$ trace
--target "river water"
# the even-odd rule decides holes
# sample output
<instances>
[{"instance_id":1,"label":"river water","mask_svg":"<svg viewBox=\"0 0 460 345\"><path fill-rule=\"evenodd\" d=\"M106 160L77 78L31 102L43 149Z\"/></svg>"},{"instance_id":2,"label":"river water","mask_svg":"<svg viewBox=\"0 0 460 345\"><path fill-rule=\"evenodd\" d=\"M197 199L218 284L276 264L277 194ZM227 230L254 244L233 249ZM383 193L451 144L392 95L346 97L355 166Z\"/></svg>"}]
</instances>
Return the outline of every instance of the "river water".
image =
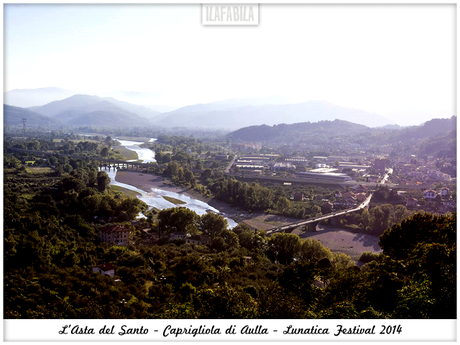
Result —
<instances>
[{"instance_id":1,"label":"river water","mask_svg":"<svg viewBox=\"0 0 460 345\"><path fill-rule=\"evenodd\" d=\"M143 191L131 185L116 181L116 169L111 169L109 170L105 170L111 180L110 184L134 191L141 195L137 197L146 203L150 207L154 207L160 209L175 207L186 207L194 211L200 215L206 214L208 210L219 214L220 211L204 202L190 197L186 195L174 192L162 190L157 188L151 188L150 192ZM155 152L149 149L140 147L143 142L130 141L124 140L118 140L124 147L137 153L140 161L141 159L144 163L151 162L156 162L155 157ZM164 199L163 196L171 197L185 202L186 204L176 205ZM236 227L237 223L233 220L227 217L225 217L227 220L230 228ZM155 140L157 139L150 139L150 142Z\"/></svg>"}]
</instances>

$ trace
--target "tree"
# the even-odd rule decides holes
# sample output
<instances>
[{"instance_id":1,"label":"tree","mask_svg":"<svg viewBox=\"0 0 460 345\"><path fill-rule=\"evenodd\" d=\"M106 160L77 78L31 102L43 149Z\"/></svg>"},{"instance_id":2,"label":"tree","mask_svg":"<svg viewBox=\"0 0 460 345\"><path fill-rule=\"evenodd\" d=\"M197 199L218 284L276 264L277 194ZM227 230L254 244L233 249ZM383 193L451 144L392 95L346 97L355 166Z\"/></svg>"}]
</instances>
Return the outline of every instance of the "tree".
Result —
<instances>
[{"instance_id":1,"label":"tree","mask_svg":"<svg viewBox=\"0 0 460 345\"><path fill-rule=\"evenodd\" d=\"M98 188L99 192L104 192L109 185L110 183L110 179L108 175L105 171L99 171L97 175L97 180Z\"/></svg>"},{"instance_id":2,"label":"tree","mask_svg":"<svg viewBox=\"0 0 460 345\"><path fill-rule=\"evenodd\" d=\"M314 259L320 260L323 258L327 258L332 259L332 254L330 250L322 245L319 241L315 239L311 239L307 238L301 242L299 250L299 259L302 261L311 261Z\"/></svg>"},{"instance_id":3,"label":"tree","mask_svg":"<svg viewBox=\"0 0 460 345\"><path fill-rule=\"evenodd\" d=\"M100 153L102 157L107 157L109 154L109 149L108 147L104 147L102 148Z\"/></svg>"},{"instance_id":4,"label":"tree","mask_svg":"<svg viewBox=\"0 0 460 345\"><path fill-rule=\"evenodd\" d=\"M423 242L430 243L445 243L452 246L455 242L456 236L456 230L454 225L456 221L456 215L444 216L436 216L429 213L417 213L412 216L404 220L399 224L394 224L391 228L386 230L380 237L379 244L385 254L398 259L405 259L408 255L418 244Z\"/></svg>"},{"instance_id":5,"label":"tree","mask_svg":"<svg viewBox=\"0 0 460 345\"><path fill-rule=\"evenodd\" d=\"M187 208L183 207L177 207L161 210L158 214L158 226L160 233L164 233L169 234L173 232L177 232L187 234L196 234L198 231L198 222L199 216L193 211Z\"/></svg>"},{"instance_id":6,"label":"tree","mask_svg":"<svg viewBox=\"0 0 460 345\"><path fill-rule=\"evenodd\" d=\"M276 261L282 264L288 264L292 262L298 255L299 250L300 246L300 239L297 235L288 233L277 233L269 238L267 255L271 260Z\"/></svg>"},{"instance_id":7,"label":"tree","mask_svg":"<svg viewBox=\"0 0 460 345\"><path fill-rule=\"evenodd\" d=\"M205 235L209 236L212 240L216 237L220 236L221 232L227 229L228 225L228 221L225 218L218 214L209 212L205 214L200 217L198 224L198 229Z\"/></svg>"},{"instance_id":8,"label":"tree","mask_svg":"<svg viewBox=\"0 0 460 345\"><path fill-rule=\"evenodd\" d=\"M301 298L307 308L316 302L316 298L319 293L319 289L314 284L315 278L319 272L316 261L311 262L294 262L285 268L279 277L278 280L283 287Z\"/></svg>"},{"instance_id":9,"label":"tree","mask_svg":"<svg viewBox=\"0 0 460 345\"><path fill-rule=\"evenodd\" d=\"M276 208L278 212L282 214L286 212L289 208L290 207L290 203L288 199L284 197L278 197L277 203L276 204Z\"/></svg>"}]
</instances>

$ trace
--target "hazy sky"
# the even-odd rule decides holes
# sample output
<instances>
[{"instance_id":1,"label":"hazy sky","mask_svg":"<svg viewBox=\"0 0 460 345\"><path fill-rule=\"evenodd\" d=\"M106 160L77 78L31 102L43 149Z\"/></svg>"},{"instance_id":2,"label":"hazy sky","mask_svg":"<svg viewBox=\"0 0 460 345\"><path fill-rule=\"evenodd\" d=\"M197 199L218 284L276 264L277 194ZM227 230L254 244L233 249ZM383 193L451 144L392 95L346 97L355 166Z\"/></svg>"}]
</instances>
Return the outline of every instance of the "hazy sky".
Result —
<instances>
[{"instance_id":1,"label":"hazy sky","mask_svg":"<svg viewBox=\"0 0 460 345\"><path fill-rule=\"evenodd\" d=\"M259 26L231 27L201 26L201 5L83 5L5 4L4 9L4 56L5 62L4 91L21 88L57 87L88 93L115 91L154 91L158 95L151 104L187 105L240 97L288 96L294 101L325 100L338 105L366 110L391 118L398 118L400 123L418 123L433 117L449 117L456 113L455 26L455 5L281 5L263 4L259 5L260 21Z\"/></svg>"}]
</instances>

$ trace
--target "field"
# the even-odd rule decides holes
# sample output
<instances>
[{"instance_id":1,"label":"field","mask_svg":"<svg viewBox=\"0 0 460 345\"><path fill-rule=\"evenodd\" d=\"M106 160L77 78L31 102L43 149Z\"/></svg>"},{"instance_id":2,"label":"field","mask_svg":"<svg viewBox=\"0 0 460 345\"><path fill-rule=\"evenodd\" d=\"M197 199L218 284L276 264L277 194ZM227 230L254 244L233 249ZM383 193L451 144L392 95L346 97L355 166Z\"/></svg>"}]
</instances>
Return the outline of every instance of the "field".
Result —
<instances>
[{"instance_id":1,"label":"field","mask_svg":"<svg viewBox=\"0 0 460 345\"><path fill-rule=\"evenodd\" d=\"M318 225L317 228L317 232L297 232L297 230L293 232L298 234L301 239L308 238L316 239L321 242L324 246L329 248L333 252L338 252L347 254L355 261L357 261L360 255L364 252L380 253L381 249L378 244L379 238L380 237L367 234L351 232L340 228Z\"/></svg>"},{"instance_id":2,"label":"field","mask_svg":"<svg viewBox=\"0 0 460 345\"><path fill-rule=\"evenodd\" d=\"M183 201L172 197L167 196L163 196L164 199L174 204L175 205L180 205L185 204L187 203Z\"/></svg>"},{"instance_id":3,"label":"field","mask_svg":"<svg viewBox=\"0 0 460 345\"><path fill-rule=\"evenodd\" d=\"M127 189L124 188L119 186L113 185L111 185L111 189L116 192L121 192L127 196L130 197L136 198L140 194L134 191Z\"/></svg>"},{"instance_id":4,"label":"field","mask_svg":"<svg viewBox=\"0 0 460 345\"><path fill-rule=\"evenodd\" d=\"M122 146L116 146L115 148L114 146L114 151L118 151L122 156L123 157L122 160L126 160L133 161L138 160L138 155L135 151L129 150Z\"/></svg>"},{"instance_id":5,"label":"field","mask_svg":"<svg viewBox=\"0 0 460 345\"><path fill-rule=\"evenodd\" d=\"M377 253L382 252L378 244L379 237L367 234L359 233L355 233L342 228L318 225L315 232L306 232L304 227L299 227L291 233L298 235L301 239L308 238L316 239L322 243L322 245L328 248L333 252L345 253L351 257L354 261L358 261L359 256L364 252L370 252ZM281 216L264 214L260 215L254 215L250 218L242 220L242 222L254 229L263 230L267 230L276 226L285 225L297 220Z\"/></svg>"},{"instance_id":6,"label":"field","mask_svg":"<svg viewBox=\"0 0 460 345\"><path fill-rule=\"evenodd\" d=\"M49 167L26 167L26 171L29 173L34 173L38 174L49 173L54 171L55 170Z\"/></svg>"}]
</instances>

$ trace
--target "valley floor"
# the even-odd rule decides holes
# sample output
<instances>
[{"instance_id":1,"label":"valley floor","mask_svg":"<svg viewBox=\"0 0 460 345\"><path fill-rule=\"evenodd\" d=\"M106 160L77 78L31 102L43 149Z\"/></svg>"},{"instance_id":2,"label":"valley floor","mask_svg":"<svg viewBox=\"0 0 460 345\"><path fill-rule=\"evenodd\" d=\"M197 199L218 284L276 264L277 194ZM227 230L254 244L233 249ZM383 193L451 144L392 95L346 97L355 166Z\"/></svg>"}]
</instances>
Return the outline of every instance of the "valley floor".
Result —
<instances>
[{"instance_id":1,"label":"valley floor","mask_svg":"<svg viewBox=\"0 0 460 345\"><path fill-rule=\"evenodd\" d=\"M258 214L250 214L226 203L203 195L188 188L173 185L166 179L161 176L149 174L144 174L137 171L119 171L115 179L119 182L129 184L147 192L151 191L151 187L178 193L183 193L189 196L207 203L237 222L242 222L255 229L264 230L296 221L296 219L289 218L276 215ZM382 252L378 244L379 237L367 234L359 233L355 233L341 228L318 225L317 232L306 232L301 228L296 229L292 232L296 234L301 238L311 238L316 239L333 252L340 252L350 256L356 262L360 256L364 251L376 253Z\"/></svg>"}]
</instances>

